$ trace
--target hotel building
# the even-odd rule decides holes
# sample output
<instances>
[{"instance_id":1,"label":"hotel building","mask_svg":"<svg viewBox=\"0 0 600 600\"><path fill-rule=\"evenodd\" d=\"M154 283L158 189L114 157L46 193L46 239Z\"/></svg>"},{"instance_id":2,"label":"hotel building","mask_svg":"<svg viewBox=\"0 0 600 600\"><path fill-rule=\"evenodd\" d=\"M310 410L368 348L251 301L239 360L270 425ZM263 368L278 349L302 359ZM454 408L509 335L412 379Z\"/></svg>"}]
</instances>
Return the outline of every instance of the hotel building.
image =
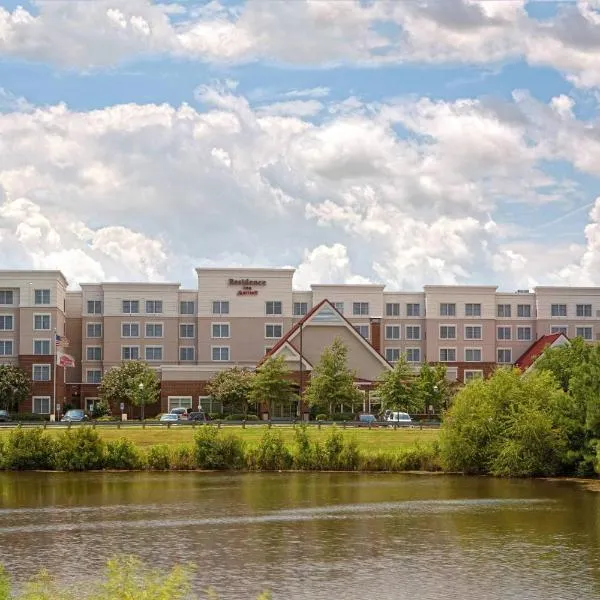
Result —
<instances>
[{"instance_id":1,"label":"hotel building","mask_svg":"<svg viewBox=\"0 0 600 600\"><path fill-rule=\"evenodd\" d=\"M450 286L428 285L418 292L387 291L383 285L312 285L308 291L292 289L293 269L198 268L196 289L185 289L176 283L83 283L79 291L68 291L66 279L60 271L0 271L0 362L21 365L33 379L31 400L20 408L24 412L48 413L66 403L88 409L95 403L102 374L123 361L141 359L157 369L161 382L161 401L156 411L201 404L212 413L218 409L206 395L206 383L219 371L234 365L253 368L268 354L284 354L292 370L309 372L325 346L340 335L349 348L349 363L357 372L357 380L368 386L402 354L416 366L424 362L447 364L449 378L460 381L489 374L497 365L512 365L541 337L555 332L592 341L600 340L600 288L538 287L531 291L499 292L495 286ZM75 368L57 367L54 377L55 332L70 342L65 351L76 360Z\"/></svg>"}]
</instances>

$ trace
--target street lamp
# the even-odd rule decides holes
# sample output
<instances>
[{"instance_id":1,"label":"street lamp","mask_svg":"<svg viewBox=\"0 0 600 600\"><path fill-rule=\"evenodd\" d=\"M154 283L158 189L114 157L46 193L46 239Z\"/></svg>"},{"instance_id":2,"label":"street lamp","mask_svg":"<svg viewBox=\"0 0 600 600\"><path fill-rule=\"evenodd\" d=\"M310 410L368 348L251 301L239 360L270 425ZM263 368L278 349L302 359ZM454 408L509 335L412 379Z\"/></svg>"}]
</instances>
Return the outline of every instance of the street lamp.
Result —
<instances>
[{"instance_id":1,"label":"street lamp","mask_svg":"<svg viewBox=\"0 0 600 600\"><path fill-rule=\"evenodd\" d=\"M141 420L144 421L144 400L143 395L144 385L141 381L138 386L140 394L139 401L140 399L141 411Z\"/></svg>"}]
</instances>

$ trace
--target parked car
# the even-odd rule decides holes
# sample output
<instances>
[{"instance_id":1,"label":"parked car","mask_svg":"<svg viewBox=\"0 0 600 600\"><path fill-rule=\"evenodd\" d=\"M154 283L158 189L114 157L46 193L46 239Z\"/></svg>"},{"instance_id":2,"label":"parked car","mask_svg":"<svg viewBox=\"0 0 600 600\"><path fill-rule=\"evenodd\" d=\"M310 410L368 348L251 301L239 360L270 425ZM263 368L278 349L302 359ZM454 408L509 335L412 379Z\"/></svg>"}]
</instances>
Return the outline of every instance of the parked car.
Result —
<instances>
[{"instance_id":1,"label":"parked car","mask_svg":"<svg viewBox=\"0 0 600 600\"><path fill-rule=\"evenodd\" d=\"M163 423L177 423L181 420L179 414L175 413L166 413L161 415L159 421Z\"/></svg>"},{"instance_id":2,"label":"parked car","mask_svg":"<svg viewBox=\"0 0 600 600\"><path fill-rule=\"evenodd\" d=\"M187 419L188 417L188 412L186 408L180 407L176 407L178 408L174 408L169 411L169 414L176 414L181 419Z\"/></svg>"},{"instance_id":3,"label":"parked car","mask_svg":"<svg viewBox=\"0 0 600 600\"><path fill-rule=\"evenodd\" d=\"M394 425L399 426L412 426L412 420L409 414L404 412L400 412L392 411L387 418L386 421Z\"/></svg>"},{"instance_id":4,"label":"parked car","mask_svg":"<svg viewBox=\"0 0 600 600\"><path fill-rule=\"evenodd\" d=\"M0 410L0 422L6 422L11 421L10 415L9 415L8 411L4 410Z\"/></svg>"},{"instance_id":5,"label":"parked car","mask_svg":"<svg viewBox=\"0 0 600 600\"><path fill-rule=\"evenodd\" d=\"M207 415L203 412L190 412L192 413L188 413L187 418L188 421L199 422L205 422L209 421L209 419Z\"/></svg>"},{"instance_id":6,"label":"parked car","mask_svg":"<svg viewBox=\"0 0 600 600\"><path fill-rule=\"evenodd\" d=\"M81 422L86 421L90 418L85 414L85 411L81 409L70 409L65 413L61 419L61 421L66 422Z\"/></svg>"},{"instance_id":7,"label":"parked car","mask_svg":"<svg viewBox=\"0 0 600 600\"><path fill-rule=\"evenodd\" d=\"M366 413L367 414L360 414L358 418L358 425L361 426L371 426L376 425L376 420L377 422L375 415Z\"/></svg>"}]
</instances>

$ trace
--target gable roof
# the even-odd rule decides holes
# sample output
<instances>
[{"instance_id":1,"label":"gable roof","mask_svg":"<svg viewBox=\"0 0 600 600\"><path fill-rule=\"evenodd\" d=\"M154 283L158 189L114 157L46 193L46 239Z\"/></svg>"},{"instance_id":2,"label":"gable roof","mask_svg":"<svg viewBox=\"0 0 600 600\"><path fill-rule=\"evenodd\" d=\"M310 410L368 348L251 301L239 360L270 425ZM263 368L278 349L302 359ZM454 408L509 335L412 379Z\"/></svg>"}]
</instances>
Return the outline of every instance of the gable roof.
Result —
<instances>
[{"instance_id":1,"label":"gable roof","mask_svg":"<svg viewBox=\"0 0 600 600\"><path fill-rule=\"evenodd\" d=\"M284 335L259 362L259 365L269 357L275 356L285 345L291 346L299 354L299 350L291 341L301 329L313 320L318 321L319 315L323 313L323 308L327 308L330 316L335 316L335 322L346 327L360 342L371 354L377 358L384 368L390 369L392 368L390 364L381 353L376 350L371 343L360 334L346 317L336 309L334 305L328 300L324 299L315 306Z\"/></svg>"},{"instance_id":2,"label":"gable roof","mask_svg":"<svg viewBox=\"0 0 600 600\"><path fill-rule=\"evenodd\" d=\"M544 335L535 341L515 362L515 366L524 371L528 370L533 365L537 359L544 351L547 347L551 347L568 343L568 338L561 333Z\"/></svg>"},{"instance_id":3,"label":"gable roof","mask_svg":"<svg viewBox=\"0 0 600 600\"><path fill-rule=\"evenodd\" d=\"M283 354L285 352L288 356L290 355L297 362L299 362L301 357L299 351L290 343L287 341L279 347L277 351L279 354ZM302 358L303 368L308 371L312 371L313 367L309 360L304 356Z\"/></svg>"}]
</instances>

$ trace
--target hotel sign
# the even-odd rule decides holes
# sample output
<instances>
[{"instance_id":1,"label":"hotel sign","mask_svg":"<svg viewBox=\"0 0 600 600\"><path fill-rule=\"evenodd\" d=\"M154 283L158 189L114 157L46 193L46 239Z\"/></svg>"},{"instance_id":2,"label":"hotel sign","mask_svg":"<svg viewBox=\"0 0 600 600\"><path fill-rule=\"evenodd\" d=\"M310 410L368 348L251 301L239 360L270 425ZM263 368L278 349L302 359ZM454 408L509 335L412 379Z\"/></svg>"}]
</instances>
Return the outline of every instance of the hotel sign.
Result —
<instances>
[{"instance_id":1,"label":"hotel sign","mask_svg":"<svg viewBox=\"0 0 600 600\"><path fill-rule=\"evenodd\" d=\"M231 286L240 286L240 288L237 292L238 296L258 296L258 289L254 289L257 287L262 287L266 286L266 280L240 279L236 279L230 278L227 283Z\"/></svg>"}]
</instances>

